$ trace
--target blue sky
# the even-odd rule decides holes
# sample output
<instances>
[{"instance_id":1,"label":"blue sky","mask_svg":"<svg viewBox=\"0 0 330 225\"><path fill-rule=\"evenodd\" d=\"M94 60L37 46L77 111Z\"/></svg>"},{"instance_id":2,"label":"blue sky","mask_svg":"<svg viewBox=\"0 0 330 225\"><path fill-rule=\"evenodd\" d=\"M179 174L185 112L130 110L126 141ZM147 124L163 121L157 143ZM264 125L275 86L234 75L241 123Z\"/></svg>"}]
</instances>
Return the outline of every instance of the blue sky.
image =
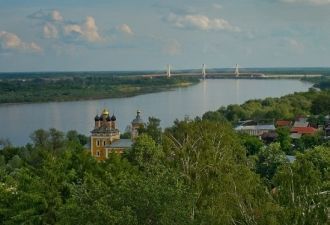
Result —
<instances>
[{"instance_id":1,"label":"blue sky","mask_svg":"<svg viewBox=\"0 0 330 225\"><path fill-rule=\"evenodd\" d=\"M94 71L115 70L163 70L166 64L172 64L173 69L198 68L204 63L211 68L233 67L237 63L243 67L293 67L330 66L330 0L180 0L71 0L0 0L0 71L77 71L90 70Z\"/></svg>"}]
</instances>

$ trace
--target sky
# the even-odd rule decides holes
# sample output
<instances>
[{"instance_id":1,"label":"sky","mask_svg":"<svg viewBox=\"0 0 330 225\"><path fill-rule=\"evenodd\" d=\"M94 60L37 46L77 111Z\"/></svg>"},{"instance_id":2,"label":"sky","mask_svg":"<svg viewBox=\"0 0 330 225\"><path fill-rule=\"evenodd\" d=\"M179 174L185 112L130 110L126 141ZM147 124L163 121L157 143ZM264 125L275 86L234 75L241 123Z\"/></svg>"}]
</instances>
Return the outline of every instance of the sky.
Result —
<instances>
[{"instance_id":1,"label":"sky","mask_svg":"<svg viewBox=\"0 0 330 225\"><path fill-rule=\"evenodd\" d=\"M200 68L204 62L208 68L228 68L238 64L242 67L330 67L330 0L115 0L0 0L0 72L61 71L119 71L142 70L164 70L167 64L171 64L173 69L187 69Z\"/></svg>"}]
</instances>

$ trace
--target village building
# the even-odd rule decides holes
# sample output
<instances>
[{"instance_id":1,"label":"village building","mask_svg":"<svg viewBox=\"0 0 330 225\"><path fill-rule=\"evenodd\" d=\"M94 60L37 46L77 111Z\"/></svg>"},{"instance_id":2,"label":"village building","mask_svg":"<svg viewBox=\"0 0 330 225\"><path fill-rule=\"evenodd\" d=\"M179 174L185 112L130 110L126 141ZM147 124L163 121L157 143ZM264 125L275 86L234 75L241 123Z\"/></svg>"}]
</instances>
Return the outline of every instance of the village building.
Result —
<instances>
[{"instance_id":1,"label":"village building","mask_svg":"<svg viewBox=\"0 0 330 225\"><path fill-rule=\"evenodd\" d=\"M293 123L292 122L291 120L277 120L275 125L276 125L277 128L286 127L291 128Z\"/></svg>"},{"instance_id":2,"label":"village building","mask_svg":"<svg viewBox=\"0 0 330 225\"><path fill-rule=\"evenodd\" d=\"M298 117L295 121L293 125L293 128L302 127L310 127L310 125L308 121L308 118L302 117Z\"/></svg>"},{"instance_id":3,"label":"village building","mask_svg":"<svg viewBox=\"0 0 330 225\"><path fill-rule=\"evenodd\" d=\"M325 136L326 138L330 138L330 122L329 122L325 124L324 128Z\"/></svg>"},{"instance_id":4,"label":"village building","mask_svg":"<svg viewBox=\"0 0 330 225\"><path fill-rule=\"evenodd\" d=\"M259 137L266 133L270 132L275 131L276 128L275 127L273 124L267 125L248 125L244 124L235 128L235 131L248 134L253 136L257 136Z\"/></svg>"}]
</instances>

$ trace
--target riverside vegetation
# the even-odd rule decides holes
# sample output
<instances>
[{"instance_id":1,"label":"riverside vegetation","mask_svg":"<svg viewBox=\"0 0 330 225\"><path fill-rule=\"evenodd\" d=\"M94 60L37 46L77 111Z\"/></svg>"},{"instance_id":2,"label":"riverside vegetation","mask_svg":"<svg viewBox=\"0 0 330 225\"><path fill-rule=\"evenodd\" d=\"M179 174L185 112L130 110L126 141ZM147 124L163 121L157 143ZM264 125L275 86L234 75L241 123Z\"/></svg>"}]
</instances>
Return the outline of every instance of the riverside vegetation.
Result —
<instances>
[{"instance_id":1,"label":"riverside vegetation","mask_svg":"<svg viewBox=\"0 0 330 225\"><path fill-rule=\"evenodd\" d=\"M113 154L107 161L99 163L82 147L88 139L73 130L65 134L54 129L35 131L31 136L32 143L22 147L11 146L9 142L3 141L0 153L0 224L111 224L116 225L139 224L179 224L207 224L286 225L329 224L330 152L330 143L325 139L320 139L302 148L290 150L297 158L292 164L286 158L287 146L292 147L285 133L279 141L266 146L256 137L235 134L231 124L242 118L292 118L295 114L312 115L316 118L329 113L329 91L316 92L312 91L307 93L298 93L280 98L268 98L264 100L251 100L240 106L234 105L204 114L202 118L188 119L181 121L175 121L173 126L162 131L157 118L149 118L146 128L140 130L140 135L130 150L121 155Z\"/></svg>"},{"instance_id":2,"label":"riverside vegetation","mask_svg":"<svg viewBox=\"0 0 330 225\"><path fill-rule=\"evenodd\" d=\"M72 74L57 76L53 74L46 76L38 76L26 77L21 75L11 76L5 76L0 79L0 103L13 103L36 102L85 100L90 99L113 98L134 96L140 94L170 90L174 88L188 86L199 82L199 78L187 77L172 77L170 80L165 77L158 77L152 78L132 76L98 75L90 75L86 74L80 75L72 75Z\"/></svg>"}]
</instances>

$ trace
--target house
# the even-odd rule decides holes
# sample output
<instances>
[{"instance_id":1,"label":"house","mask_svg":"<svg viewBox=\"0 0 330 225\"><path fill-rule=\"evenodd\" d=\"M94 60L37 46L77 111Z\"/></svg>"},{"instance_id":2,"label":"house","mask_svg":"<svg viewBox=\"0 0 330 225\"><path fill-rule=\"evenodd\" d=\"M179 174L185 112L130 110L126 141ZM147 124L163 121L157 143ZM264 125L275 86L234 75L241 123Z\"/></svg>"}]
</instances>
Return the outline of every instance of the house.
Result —
<instances>
[{"instance_id":1,"label":"house","mask_svg":"<svg viewBox=\"0 0 330 225\"><path fill-rule=\"evenodd\" d=\"M298 117L300 118L297 118L293 125L293 127L309 127L310 125L307 118L302 117Z\"/></svg>"},{"instance_id":2,"label":"house","mask_svg":"<svg viewBox=\"0 0 330 225\"><path fill-rule=\"evenodd\" d=\"M235 128L235 131L243 133L246 133L253 136L260 136L264 134L265 133L271 132L276 130L274 125L272 124L270 125L241 125Z\"/></svg>"},{"instance_id":3,"label":"house","mask_svg":"<svg viewBox=\"0 0 330 225\"><path fill-rule=\"evenodd\" d=\"M288 128L292 127L292 121L288 120L277 120L276 123L276 127L279 128L284 127L288 127Z\"/></svg>"},{"instance_id":4,"label":"house","mask_svg":"<svg viewBox=\"0 0 330 225\"><path fill-rule=\"evenodd\" d=\"M302 136L303 135L311 135L315 134L318 130L316 128L310 127L294 127L291 129L291 133L293 134L297 134Z\"/></svg>"},{"instance_id":5,"label":"house","mask_svg":"<svg viewBox=\"0 0 330 225\"><path fill-rule=\"evenodd\" d=\"M325 137L330 138L330 122L329 122L324 126L325 136Z\"/></svg>"},{"instance_id":6,"label":"house","mask_svg":"<svg viewBox=\"0 0 330 225\"><path fill-rule=\"evenodd\" d=\"M261 139L266 143L269 144L273 142L277 139L278 135L276 132L277 131L271 131L269 132L264 133L261 135Z\"/></svg>"}]
</instances>

